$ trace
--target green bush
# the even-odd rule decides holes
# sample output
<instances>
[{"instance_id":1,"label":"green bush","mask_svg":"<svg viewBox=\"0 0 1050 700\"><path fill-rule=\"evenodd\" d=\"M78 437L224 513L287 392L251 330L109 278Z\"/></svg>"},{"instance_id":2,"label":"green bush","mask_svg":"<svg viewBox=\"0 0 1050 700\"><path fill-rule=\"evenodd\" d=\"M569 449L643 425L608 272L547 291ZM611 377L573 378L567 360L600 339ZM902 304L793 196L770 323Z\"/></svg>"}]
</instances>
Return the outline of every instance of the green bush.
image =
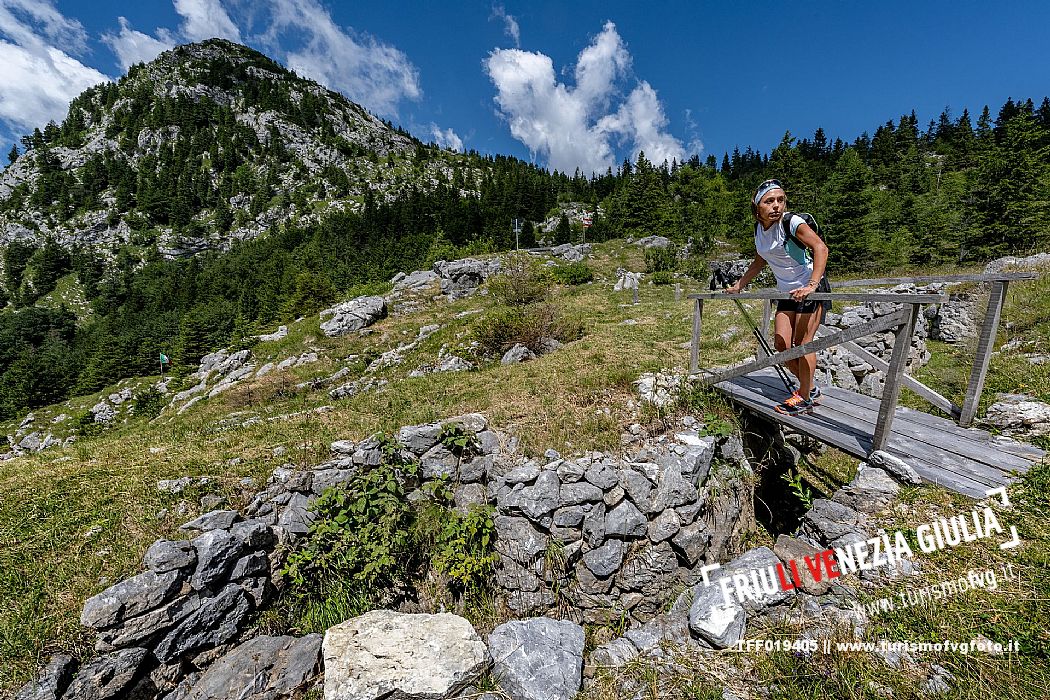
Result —
<instances>
[{"instance_id":1,"label":"green bush","mask_svg":"<svg viewBox=\"0 0 1050 700\"><path fill-rule=\"evenodd\" d=\"M501 273L490 278L488 282L489 291L499 303L512 307L522 307L546 301L550 295L551 279L550 272L539 264L527 254L522 253L508 256Z\"/></svg>"},{"instance_id":2,"label":"green bush","mask_svg":"<svg viewBox=\"0 0 1050 700\"><path fill-rule=\"evenodd\" d=\"M656 285L668 285L673 282L674 276L672 272L663 270L652 273L650 278L652 283Z\"/></svg>"},{"instance_id":3,"label":"green bush","mask_svg":"<svg viewBox=\"0 0 1050 700\"><path fill-rule=\"evenodd\" d=\"M594 276L592 270L584 263L580 261L554 267L550 268L552 275L557 282L564 285L578 285L593 281Z\"/></svg>"},{"instance_id":4,"label":"green bush","mask_svg":"<svg viewBox=\"0 0 1050 700\"><path fill-rule=\"evenodd\" d=\"M144 417L148 419L152 419L158 416L161 412L164 405L163 401L164 397L156 388L151 386L146 390L138 393L134 400L134 409L135 415Z\"/></svg>"},{"instance_id":5,"label":"green bush","mask_svg":"<svg viewBox=\"0 0 1050 700\"><path fill-rule=\"evenodd\" d=\"M675 246L671 245L665 248L647 248L644 253L646 268L646 272L651 273L664 271L671 272L675 271L677 264L677 252Z\"/></svg>"},{"instance_id":6,"label":"green bush","mask_svg":"<svg viewBox=\"0 0 1050 700\"><path fill-rule=\"evenodd\" d=\"M327 589L334 581L347 584L347 594L367 593L402 581L419 553L413 545L410 535L414 512L405 495L415 478L417 467L416 463L400 464L393 459L366 471L356 473L350 481L326 490L310 508L315 518L301 547L290 555L282 573L306 596L326 597Z\"/></svg>"},{"instance_id":7,"label":"green bush","mask_svg":"<svg viewBox=\"0 0 1050 700\"><path fill-rule=\"evenodd\" d=\"M505 307L495 309L483 317L475 324L473 332L474 338L480 345L485 355L501 355L516 344L522 344L535 352L542 351L544 338L553 338L561 342L569 342L579 339L583 334L583 328L580 322L568 319L561 315L552 304L535 304L527 307Z\"/></svg>"}]
</instances>

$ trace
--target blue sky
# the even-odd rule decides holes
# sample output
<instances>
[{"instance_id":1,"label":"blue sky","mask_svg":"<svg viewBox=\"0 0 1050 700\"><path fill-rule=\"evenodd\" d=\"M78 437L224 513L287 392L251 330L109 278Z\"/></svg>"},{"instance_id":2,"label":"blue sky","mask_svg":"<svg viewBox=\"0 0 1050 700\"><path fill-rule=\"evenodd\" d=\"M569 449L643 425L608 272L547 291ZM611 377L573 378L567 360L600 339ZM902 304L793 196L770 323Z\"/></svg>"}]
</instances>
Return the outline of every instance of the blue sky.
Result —
<instances>
[{"instance_id":1,"label":"blue sky","mask_svg":"<svg viewBox=\"0 0 1050 700\"><path fill-rule=\"evenodd\" d=\"M238 40L341 92L420 137L454 147L514 155L563 170L602 170L644 150L650 158L721 154L747 145L768 153L787 131L808 138L819 125L832 138L852 139L914 108L923 125L948 106L955 117L965 108L976 114L987 103L995 111L1008 97L1040 99L1050 91L1045 51L1050 2L1017 2L750 2L428 2L378 3L307 0L158 0L154 2L0 0L0 138L5 154L16 137L51 119L62 120L68 100L92 83L121 76L130 62L150 59L167 46L219 35Z\"/></svg>"}]
</instances>

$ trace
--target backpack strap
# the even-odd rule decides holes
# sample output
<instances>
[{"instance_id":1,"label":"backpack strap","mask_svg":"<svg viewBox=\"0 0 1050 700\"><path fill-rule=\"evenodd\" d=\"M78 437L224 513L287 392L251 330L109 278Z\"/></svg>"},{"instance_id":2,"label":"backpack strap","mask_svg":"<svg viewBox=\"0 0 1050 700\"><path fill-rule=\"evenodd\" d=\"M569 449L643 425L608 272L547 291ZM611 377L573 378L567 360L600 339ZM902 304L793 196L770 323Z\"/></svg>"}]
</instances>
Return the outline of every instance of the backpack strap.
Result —
<instances>
[{"instance_id":1,"label":"backpack strap","mask_svg":"<svg viewBox=\"0 0 1050 700\"><path fill-rule=\"evenodd\" d=\"M781 227L785 235L785 241L790 241L800 248L805 249L807 248L797 237L792 229L790 224L791 218L796 215L792 212L788 211L781 216Z\"/></svg>"}]
</instances>

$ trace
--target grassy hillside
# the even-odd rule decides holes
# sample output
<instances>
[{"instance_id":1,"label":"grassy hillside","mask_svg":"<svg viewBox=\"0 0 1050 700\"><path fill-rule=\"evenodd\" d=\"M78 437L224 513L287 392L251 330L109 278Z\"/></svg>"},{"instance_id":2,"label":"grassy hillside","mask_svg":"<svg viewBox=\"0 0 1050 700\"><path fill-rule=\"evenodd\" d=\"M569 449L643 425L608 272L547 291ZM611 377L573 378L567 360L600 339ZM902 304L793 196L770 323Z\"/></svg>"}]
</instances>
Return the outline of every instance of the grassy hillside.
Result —
<instances>
[{"instance_id":1,"label":"grassy hillside","mask_svg":"<svg viewBox=\"0 0 1050 700\"><path fill-rule=\"evenodd\" d=\"M274 468L287 461L305 467L327 459L329 443L474 410L485 413L493 425L518 435L527 451L538 454L551 447L563 453L617 449L622 431L635 420L658 432L665 417L650 409L635 415L632 383L642 372L688 366L691 302L674 300L673 286L642 286L639 305L631 305L629 293L612 293L616 267L643 269L640 249L613 241L600 246L593 261L594 283L556 289L554 301L584 326L584 337L536 360L518 365L485 364L477 371L407 378L413 368L436 359L440 346L467 348L483 312L494 304L491 296L478 295L452 303L443 302L379 322L370 336L329 339L320 334L316 315L290 325L288 338L254 347L259 364L314 349L320 361L253 380L201 403L181 416L166 412L149 423L141 417L69 446L0 464L0 694L19 685L55 651L90 654L90 641L77 622L84 599L136 571L143 552L156 537L180 538L178 526L203 510L199 499L212 494L239 508L262 486ZM931 610L913 609L876 622L868 634L874 639L959 639L959 631L1021 640L1023 653L1006 658L948 658L939 661L954 674L952 697L1040 697L1032 690L1050 684L1047 632L1035 621L1046 620L1048 586L1050 475L1040 469L1015 490L1025 543L1017 554L974 548L984 567L1010 559L1024 575L1012 586ZM720 655L718 664L685 659L677 667L631 667L591 692L594 697L612 697L631 677L643 682L643 697L703 697L719 688L776 684L769 697L877 697L865 682L872 678L908 698L908 674L890 671L862 654L802 660L783 655ZM410 352L403 363L375 374L389 382L384 391L333 402L325 391L297 391L294 385L350 365L356 377L372 357L415 338L421 326L438 323L443 327ZM751 352L750 335L731 304L710 304L705 315L701 364L714 365L737 360ZM1004 320L1011 335L1047 339L1050 314L1050 286L1045 282L1013 286ZM1021 366L1013 355L995 357L987 391L1019 389L1018 377L1045 400L1050 399L1050 367ZM908 493L896 527L926 520L927 513L959 511L961 499L925 486ZM810 487L831 490L849 478L856 462L830 451L805 475ZM942 351L925 378L952 392L965 355ZM159 493L155 482L186 476L202 478L182 494ZM967 563L947 556L923 570L938 580ZM673 409L676 413L725 410L714 399ZM39 421L75 410L63 405L37 412ZM71 401L79 407L92 406L92 398ZM4 433L12 433L18 422L0 425Z\"/></svg>"}]
</instances>

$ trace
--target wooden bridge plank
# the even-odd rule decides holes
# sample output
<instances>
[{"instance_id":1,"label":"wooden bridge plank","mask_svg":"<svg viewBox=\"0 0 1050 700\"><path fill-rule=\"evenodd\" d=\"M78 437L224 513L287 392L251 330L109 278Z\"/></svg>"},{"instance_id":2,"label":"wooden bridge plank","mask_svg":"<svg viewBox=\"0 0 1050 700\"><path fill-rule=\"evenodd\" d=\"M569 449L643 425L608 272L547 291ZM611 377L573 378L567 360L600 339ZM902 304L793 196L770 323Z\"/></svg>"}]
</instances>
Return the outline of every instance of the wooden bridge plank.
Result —
<instances>
[{"instance_id":1,"label":"wooden bridge plank","mask_svg":"<svg viewBox=\"0 0 1050 700\"><path fill-rule=\"evenodd\" d=\"M843 301L884 302L902 304L938 304L948 301L948 294L904 294L882 293L814 292L806 296L807 300L826 301ZM721 291L700 292L687 295L692 299L724 299L728 300L734 298L746 300L757 299L785 300L791 298L789 294L775 289L760 289L749 292L743 292L733 295L728 295Z\"/></svg>"},{"instance_id":2,"label":"wooden bridge plank","mask_svg":"<svg viewBox=\"0 0 1050 700\"><path fill-rule=\"evenodd\" d=\"M952 435L946 435L941 426L933 426L913 420L913 414L927 415L916 411L905 413L898 407L893 432L909 438L915 439L974 461L980 462L1000 471L1027 471L1031 464L1030 459L1001 451L987 440L959 439ZM824 405L830 406L837 412L855 417L872 425L877 415L877 403L870 397L865 397L869 402L851 400L860 394L830 387L824 390ZM778 386L770 376L748 375L748 379L758 381L774 389ZM955 425L941 418L945 424Z\"/></svg>"},{"instance_id":3,"label":"wooden bridge plank","mask_svg":"<svg viewBox=\"0 0 1050 700\"><path fill-rule=\"evenodd\" d=\"M1047 454L1036 446L1011 439L992 435L985 431L974 428L962 428L952 421L907 407L898 406L897 411L898 418L927 426L931 429L940 431L953 439L964 439L984 445L989 445L995 450L1024 459L1027 463L1038 462ZM871 409L878 405L878 399L835 387L823 387L825 394L832 395L858 406Z\"/></svg>"},{"instance_id":4,"label":"wooden bridge plank","mask_svg":"<svg viewBox=\"0 0 1050 700\"><path fill-rule=\"evenodd\" d=\"M956 477L982 485L986 489L1003 485L1009 481L1009 475L1002 470L952 451L951 447L931 444L932 437L918 438L893 431L888 437L887 451L904 459L910 463L915 459L921 459L927 464L943 473L944 478ZM862 435L856 441L870 450L872 442L870 436L874 428L872 412L860 410L838 401L833 397L826 395L826 401L812 413L799 419L798 430L809 433L809 423L820 423L820 430L848 429L851 433ZM744 377L737 382L761 392L773 389L769 384L757 382L749 377ZM867 453L857 456L867 458Z\"/></svg>"},{"instance_id":5,"label":"wooden bridge plank","mask_svg":"<svg viewBox=\"0 0 1050 700\"><path fill-rule=\"evenodd\" d=\"M865 459L870 451L872 426L868 424L861 427L855 424L852 428L845 420L832 420L828 415L812 414L803 418L782 415L776 412L770 403L770 395L776 396L776 391L766 385L754 385L756 391L733 382L725 382L718 387L748 409L782 423L795 430L813 437L861 459ZM891 444L889 452L907 460L924 480L975 498L983 497L989 488L988 484L975 480L964 474L953 473L916 455L901 451L896 445ZM1003 485L1010 480L1001 475L996 485Z\"/></svg>"}]
</instances>

